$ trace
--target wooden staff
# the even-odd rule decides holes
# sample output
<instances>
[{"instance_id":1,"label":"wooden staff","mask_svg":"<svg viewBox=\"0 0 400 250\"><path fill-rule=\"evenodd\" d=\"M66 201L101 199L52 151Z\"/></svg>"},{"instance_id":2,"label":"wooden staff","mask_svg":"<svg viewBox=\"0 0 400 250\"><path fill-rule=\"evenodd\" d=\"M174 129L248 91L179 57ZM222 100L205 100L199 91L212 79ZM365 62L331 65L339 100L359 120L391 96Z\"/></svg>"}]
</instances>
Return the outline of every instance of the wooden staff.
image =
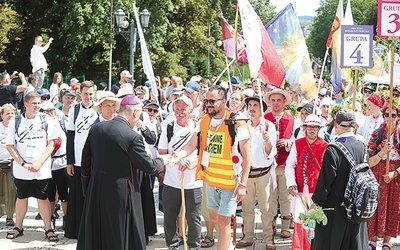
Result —
<instances>
[{"instance_id":1,"label":"wooden staff","mask_svg":"<svg viewBox=\"0 0 400 250\"><path fill-rule=\"evenodd\" d=\"M184 171L182 171L181 174L181 201L182 199L181 208L181 216L182 214L181 221L182 234L184 245L184 250L187 250L186 233L185 221L186 217L185 197L184 180Z\"/></svg>"},{"instance_id":2,"label":"wooden staff","mask_svg":"<svg viewBox=\"0 0 400 250\"><path fill-rule=\"evenodd\" d=\"M353 67L352 70L354 70L354 75L353 88L354 86L353 92L353 96L352 107L353 111L355 110L356 106L357 93L358 87L358 71L361 69L357 67Z\"/></svg>"},{"instance_id":3,"label":"wooden staff","mask_svg":"<svg viewBox=\"0 0 400 250\"><path fill-rule=\"evenodd\" d=\"M392 44L391 49L391 54L390 81L390 94L389 107L388 128L388 139L390 142L390 137L392 134L393 129L392 126L392 104L393 100L394 76L394 64L395 56L394 47ZM390 161L390 150L387 154L386 165L386 175L389 171Z\"/></svg>"}]
</instances>

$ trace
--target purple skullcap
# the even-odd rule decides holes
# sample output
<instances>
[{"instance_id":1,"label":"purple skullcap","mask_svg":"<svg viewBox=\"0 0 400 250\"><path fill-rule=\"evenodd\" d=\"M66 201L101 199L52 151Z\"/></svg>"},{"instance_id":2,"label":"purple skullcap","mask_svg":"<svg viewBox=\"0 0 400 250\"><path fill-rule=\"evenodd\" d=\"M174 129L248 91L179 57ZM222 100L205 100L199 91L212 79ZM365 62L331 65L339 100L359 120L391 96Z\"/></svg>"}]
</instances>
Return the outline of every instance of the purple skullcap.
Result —
<instances>
[{"instance_id":1,"label":"purple skullcap","mask_svg":"<svg viewBox=\"0 0 400 250\"><path fill-rule=\"evenodd\" d=\"M135 105L142 104L141 100L136 96L132 94L126 96L122 99L121 104L122 105Z\"/></svg>"}]
</instances>

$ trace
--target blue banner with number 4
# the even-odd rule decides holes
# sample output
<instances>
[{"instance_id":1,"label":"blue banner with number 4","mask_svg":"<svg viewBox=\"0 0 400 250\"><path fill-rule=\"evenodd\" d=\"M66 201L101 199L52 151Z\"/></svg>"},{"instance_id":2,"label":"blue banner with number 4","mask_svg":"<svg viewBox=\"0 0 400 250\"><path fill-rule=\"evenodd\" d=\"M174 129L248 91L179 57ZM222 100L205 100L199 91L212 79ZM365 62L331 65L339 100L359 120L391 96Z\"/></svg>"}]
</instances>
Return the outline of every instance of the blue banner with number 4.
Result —
<instances>
[{"instance_id":1,"label":"blue banner with number 4","mask_svg":"<svg viewBox=\"0 0 400 250\"><path fill-rule=\"evenodd\" d=\"M373 46L373 25L341 25L341 68L372 68Z\"/></svg>"}]
</instances>

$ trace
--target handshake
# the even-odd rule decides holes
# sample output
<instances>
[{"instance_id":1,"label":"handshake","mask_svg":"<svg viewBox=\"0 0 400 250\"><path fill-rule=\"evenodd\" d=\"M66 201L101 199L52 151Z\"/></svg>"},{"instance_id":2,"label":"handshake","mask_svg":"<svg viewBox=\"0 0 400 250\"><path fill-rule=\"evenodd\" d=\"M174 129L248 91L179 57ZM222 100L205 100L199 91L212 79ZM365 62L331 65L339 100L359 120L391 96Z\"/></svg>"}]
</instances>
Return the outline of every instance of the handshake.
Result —
<instances>
[{"instance_id":1,"label":"handshake","mask_svg":"<svg viewBox=\"0 0 400 250\"><path fill-rule=\"evenodd\" d=\"M197 164L193 164L189 159L181 157L178 153L173 151L171 154L159 155L158 157L162 158L164 162L164 165L169 167L173 167L174 165L178 165L178 169L181 171L189 170L195 168Z\"/></svg>"}]
</instances>

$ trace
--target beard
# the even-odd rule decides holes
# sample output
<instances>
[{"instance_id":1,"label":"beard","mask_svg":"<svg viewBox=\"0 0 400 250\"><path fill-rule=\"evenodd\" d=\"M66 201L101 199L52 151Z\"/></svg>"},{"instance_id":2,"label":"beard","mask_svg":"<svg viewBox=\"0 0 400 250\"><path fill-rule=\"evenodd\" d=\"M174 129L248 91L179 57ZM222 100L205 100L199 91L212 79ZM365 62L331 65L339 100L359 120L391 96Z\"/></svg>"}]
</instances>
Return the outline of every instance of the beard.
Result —
<instances>
[{"instance_id":1,"label":"beard","mask_svg":"<svg viewBox=\"0 0 400 250\"><path fill-rule=\"evenodd\" d=\"M216 108L212 107L207 107L207 111L206 109L208 115L210 115L212 117L216 116L216 115L220 112L214 109Z\"/></svg>"}]
</instances>

